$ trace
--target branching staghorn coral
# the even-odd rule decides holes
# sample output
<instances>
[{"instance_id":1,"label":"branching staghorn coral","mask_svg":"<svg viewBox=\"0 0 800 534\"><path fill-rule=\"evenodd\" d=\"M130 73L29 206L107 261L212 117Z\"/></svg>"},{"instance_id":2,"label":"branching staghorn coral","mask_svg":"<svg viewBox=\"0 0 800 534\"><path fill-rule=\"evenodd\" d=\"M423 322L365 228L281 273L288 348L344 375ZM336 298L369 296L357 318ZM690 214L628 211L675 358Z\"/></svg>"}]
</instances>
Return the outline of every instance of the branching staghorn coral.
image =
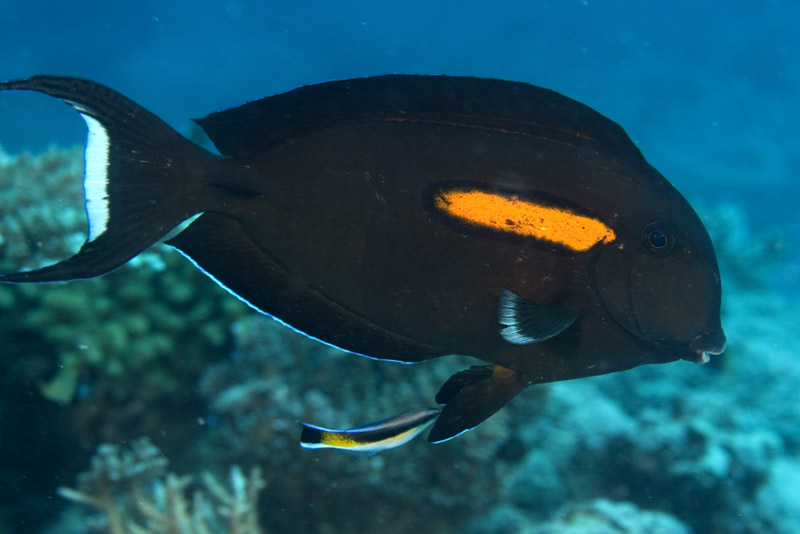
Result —
<instances>
[{"instance_id":1,"label":"branching staghorn coral","mask_svg":"<svg viewBox=\"0 0 800 534\"><path fill-rule=\"evenodd\" d=\"M57 492L64 498L100 511L102 517L92 519L92 527L95 531L115 534L261 534L258 516L258 495L266 485L257 466L245 475L238 466L230 467L228 486L207 471L200 476L201 484L193 485L193 476L181 476L167 472L167 460L147 437L132 442L128 450L109 444L101 445L92 459L90 469L79 476L77 489L62 487Z\"/></svg>"}]
</instances>

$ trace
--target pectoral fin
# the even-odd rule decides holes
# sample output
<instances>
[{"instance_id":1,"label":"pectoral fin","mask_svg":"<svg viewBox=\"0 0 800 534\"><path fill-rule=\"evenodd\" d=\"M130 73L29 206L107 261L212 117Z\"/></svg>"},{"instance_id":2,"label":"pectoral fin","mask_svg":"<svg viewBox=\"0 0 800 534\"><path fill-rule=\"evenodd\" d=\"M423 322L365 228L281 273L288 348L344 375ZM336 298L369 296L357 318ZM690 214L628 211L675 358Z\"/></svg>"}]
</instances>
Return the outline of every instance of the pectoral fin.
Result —
<instances>
[{"instance_id":1,"label":"pectoral fin","mask_svg":"<svg viewBox=\"0 0 800 534\"><path fill-rule=\"evenodd\" d=\"M562 305L549 305L543 306L527 300L508 290L503 290L500 300L498 319L504 327L501 331L501 336L512 344L525 344L539 342L555 337L567 329L579 318L579 314Z\"/></svg>"},{"instance_id":2,"label":"pectoral fin","mask_svg":"<svg viewBox=\"0 0 800 534\"><path fill-rule=\"evenodd\" d=\"M473 429L509 402L531 382L515 371L498 365L476 366L453 375L441 388L436 396L436 402L445 405L427 440L432 443L439 443L453 438L460 434Z\"/></svg>"}]
</instances>

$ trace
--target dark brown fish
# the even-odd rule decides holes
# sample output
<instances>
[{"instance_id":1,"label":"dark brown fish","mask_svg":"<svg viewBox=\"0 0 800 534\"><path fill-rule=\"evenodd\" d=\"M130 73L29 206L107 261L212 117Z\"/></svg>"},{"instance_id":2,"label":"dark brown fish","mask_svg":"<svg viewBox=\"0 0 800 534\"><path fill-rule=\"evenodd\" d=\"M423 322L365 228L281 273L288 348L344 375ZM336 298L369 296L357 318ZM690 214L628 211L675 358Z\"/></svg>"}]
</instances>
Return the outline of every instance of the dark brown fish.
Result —
<instances>
[{"instance_id":1,"label":"dark brown fish","mask_svg":"<svg viewBox=\"0 0 800 534\"><path fill-rule=\"evenodd\" d=\"M684 359L701 362L725 348L720 320L721 281L711 240L691 206L645 159L617 124L579 103L554 92L521 83L471 78L392 75L325 83L258 100L198 120L223 156L214 155L186 140L153 115L113 90L87 80L42 76L0 83L0 90L33 90L65 100L80 112L89 126L84 183L90 227L88 240L75 256L44 269L1 276L4 282L41 282L98 276L120 266L193 216L200 215L168 241L219 283L253 307L320 341L372 358L411 362L452 354L472 355L490 363L454 374L441 388L435 400L444 407L428 439L439 443L478 425L529 385L619 371L640 365Z\"/></svg>"}]
</instances>

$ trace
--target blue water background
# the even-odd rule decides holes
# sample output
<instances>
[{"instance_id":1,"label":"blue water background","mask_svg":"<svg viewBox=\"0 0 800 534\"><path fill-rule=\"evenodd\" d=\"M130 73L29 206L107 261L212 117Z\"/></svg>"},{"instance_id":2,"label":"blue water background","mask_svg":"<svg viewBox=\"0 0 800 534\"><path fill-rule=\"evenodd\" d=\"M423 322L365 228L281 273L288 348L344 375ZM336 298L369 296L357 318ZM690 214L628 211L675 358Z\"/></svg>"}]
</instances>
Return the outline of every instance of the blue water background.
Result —
<instances>
[{"instance_id":1,"label":"blue water background","mask_svg":"<svg viewBox=\"0 0 800 534\"><path fill-rule=\"evenodd\" d=\"M697 206L741 205L754 233L774 232L783 256L770 270L774 291L795 292L800 287L797 255L800 231L797 177L800 166L800 105L800 1L739 2L678 0L673 2L574 0L544 2L404 1L277 2L209 1L68 2L12 0L0 2L0 78L8 79L42 73L82 76L105 83L140 103L186 134L191 131L188 119L301 85L322 81L395 72L481 76L523 81L551 88L587 104L621 124L652 163ZM0 93L0 143L8 152L37 151L52 143L67 146L83 142L86 127L73 111L42 96ZM754 314L753 321L788 320Z\"/></svg>"}]
</instances>

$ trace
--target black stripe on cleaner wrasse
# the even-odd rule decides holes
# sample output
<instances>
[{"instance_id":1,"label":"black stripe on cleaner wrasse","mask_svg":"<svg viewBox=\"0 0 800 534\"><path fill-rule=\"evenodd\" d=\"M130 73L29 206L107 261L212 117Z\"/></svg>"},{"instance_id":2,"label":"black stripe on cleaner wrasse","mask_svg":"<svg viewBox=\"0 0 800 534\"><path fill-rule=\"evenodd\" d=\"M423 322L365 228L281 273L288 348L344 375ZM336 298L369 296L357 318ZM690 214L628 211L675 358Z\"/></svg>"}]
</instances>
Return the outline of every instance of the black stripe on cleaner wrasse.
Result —
<instances>
[{"instance_id":1,"label":"black stripe on cleaner wrasse","mask_svg":"<svg viewBox=\"0 0 800 534\"><path fill-rule=\"evenodd\" d=\"M620 126L584 105L547 89L501 80L439 76L388 75L310 85L197 119L221 154L213 154L188 141L144 108L105 86L82 79L46 76L0 83L0 90L32 90L64 100L80 113L88 126L84 183L89 230L87 241L73 257L42 269L0 276L3 283L44 282L94 277L115 269L163 238L209 276L252 307L321 342L370 358L412 363L452 354L471 355L488 363L453 374L434 397L442 410L418 411L346 432L305 426L302 446L385 447L397 444L435 420L427 440L441 443L477 426L530 385L621 371L643 364L687 360L702 363L725 348L720 318L721 284L713 245L700 219L679 192L648 163Z\"/></svg>"}]
</instances>

